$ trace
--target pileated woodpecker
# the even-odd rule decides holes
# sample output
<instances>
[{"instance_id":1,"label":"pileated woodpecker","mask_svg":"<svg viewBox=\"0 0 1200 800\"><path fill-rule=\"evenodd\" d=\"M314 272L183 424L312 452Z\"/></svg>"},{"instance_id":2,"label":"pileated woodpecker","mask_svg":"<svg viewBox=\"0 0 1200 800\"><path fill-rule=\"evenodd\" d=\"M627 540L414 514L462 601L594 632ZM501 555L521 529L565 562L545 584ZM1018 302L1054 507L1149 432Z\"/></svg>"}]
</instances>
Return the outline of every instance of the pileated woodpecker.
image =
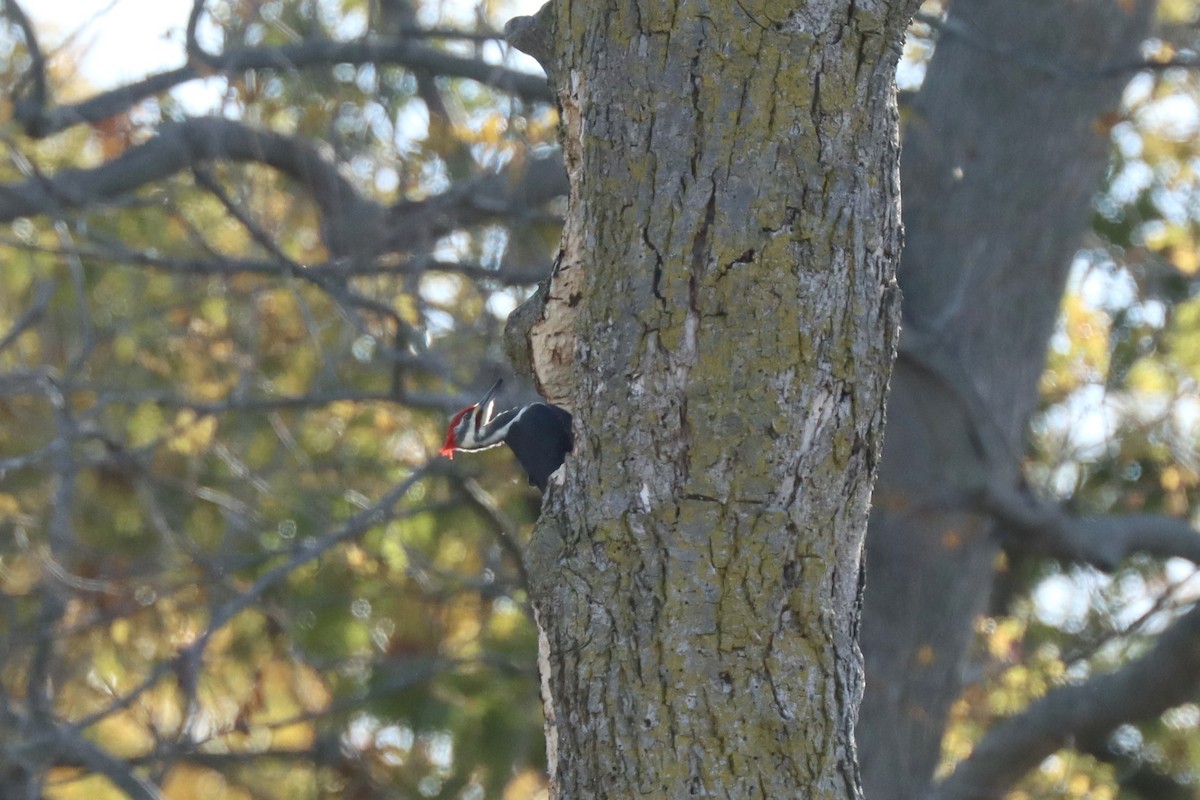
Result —
<instances>
[{"instance_id":1,"label":"pileated woodpecker","mask_svg":"<svg viewBox=\"0 0 1200 800\"><path fill-rule=\"evenodd\" d=\"M540 402L507 410L493 416L494 397L504 381L498 380L480 402L458 412L451 420L441 455L453 459L455 451L479 451L507 443L529 476L529 483L545 492L549 478L563 463L566 455L573 448L572 415L562 407Z\"/></svg>"}]
</instances>

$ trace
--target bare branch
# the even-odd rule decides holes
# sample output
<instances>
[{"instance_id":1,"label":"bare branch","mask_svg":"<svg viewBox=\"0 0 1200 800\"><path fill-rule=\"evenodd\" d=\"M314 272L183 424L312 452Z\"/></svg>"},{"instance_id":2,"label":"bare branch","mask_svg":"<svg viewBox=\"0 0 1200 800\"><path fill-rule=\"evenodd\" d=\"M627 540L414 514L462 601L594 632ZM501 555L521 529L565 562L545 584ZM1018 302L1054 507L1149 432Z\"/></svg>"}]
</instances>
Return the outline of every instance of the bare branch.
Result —
<instances>
[{"instance_id":1,"label":"bare branch","mask_svg":"<svg viewBox=\"0 0 1200 800\"><path fill-rule=\"evenodd\" d=\"M0 339L0 353L16 342L24 332L41 320L53 294L55 284L48 280L41 280L37 284L33 301L30 306L15 320L10 328Z\"/></svg>"},{"instance_id":2,"label":"bare branch","mask_svg":"<svg viewBox=\"0 0 1200 800\"><path fill-rule=\"evenodd\" d=\"M237 121L208 117L164 125L155 137L94 169L63 169L51 177L37 175L20 184L0 185L0 223L24 216L44 215L114 200L145 185L206 161L218 160L265 163L301 183L310 191L321 212L322 236L333 254L370 254L392 249L430 248L440 237L462 226L532 213L530 209L567 191L565 173L558 153L508 167L500 173L480 176L423 201L402 201L388 210L357 192L350 182L341 176L334 161L312 143L293 137L249 127Z\"/></svg>"},{"instance_id":3,"label":"bare branch","mask_svg":"<svg viewBox=\"0 0 1200 800\"><path fill-rule=\"evenodd\" d=\"M202 165L193 165L192 172L197 184L213 195L222 205L230 215L234 217L260 246L291 272L304 271L303 266L297 263L286 254L272 236L246 211L228 194L209 170Z\"/></svg>"},{"instance_id":4,"label":"bare branch","mask_svg":"<svg viewBox=\"0 0 1200 800\"><path fill-rule=\"evenodd\" d=\"M379 205L362 197L338 172L335 163L314 145L299 138L253 128L232 120L217 118L199 118L163 126L155 137L95 169L65 169L50 177L36 176L20 184L0 186L0 221L6 222L22 216L42 215L114 200L146 184L161 179L200 162L215 160L265 163L308 187L322 212L324 233L333 239L328 245L337 253L342 239L355 240L355 232L378 224L383 211Z\"/></svg>"},{"instance_id":5,"label":"bare branch","mask_svg":"<svg viewBox=\"0 0 1200 800\"><path fill-rule=\"evenodd\" d=\"M915 21L925 24L942 36L954 36L976 48L1060 80L1082 81L1124 78L1141 71L1161 72L1172 69L1200 69L1200 60L1193 58L1183 58L1161 61L1140 59L1124 62L1092 66L1075 64L1052 58L1028 50L999 43L992 37L967 25L952 16L946 18L933 14L920 12L913 17Z\"/></svg>"},{"instance_id":6,"label":"bare branch","mask_svg":"<svg viewBox=\"0 0 1200 800\"><path fill-rule=\"evenodd\" d=\"M1105 67L1097 73L1097 77L1112 77L1127 76L1143 71L1159 73L1175 69L1181 69L1194 70L1200 68L1200 59L1194 58L1177 58L1163 61L1145 60L1137 60Z\"/></svg>"},{"instance_id":7,"label":"bare branch","mask_svg":"<svg viewBox=\"0 0 1200 800\"><path fill-rule=\"evenodd\" d=\"M98 402L108 405L120 403L137 404L152 402L164 408L188 409L199 415L217 415L236 412L265 414L283 410L312 409L343 402L370 403L399 402L391 393L358 391L347 389L325 392L313 392L301 395L233 397L217 401L202 401L167 392L151 391L112 392L106 387L88 384L67 387L70 392L90 392L98 395ZM453 413L475 398L470 395L441 394L426 392L406 392L401 399L406 407L411 409ZM0 471L12 472L40 466L67 446L62 440L57 440L46 447L32 453L0 461ZM9 398L41 393L33 387L20 385L5 393ZM92 461L82 460L81 465L92 466Z\"/></svg>"},{"instance_id":8,"label":"bare branch","mask_svg":"<svg viewBox=\"0 0 1200 800\"><path fill-rule=\"evenodd\" d=\"M1194 699L1200 690L1200 606L1195 606L1164 632L1147 654L1115 671L1078 684L1056 688L1031 704L1026 710L992 728L972 752L945 781L935 787L930 800L988 800L1002 797L1015 782L1049 755L1078 741L1095 741L1121 724L1151 719L1173 707Z\"/></svg>"},{"instance_id":9,"label":"bare branch","mask_svg":"<svg viewBox=\"0 0 1200 800\"><path fill-rule=\"evenodd\" d=\"M89 770L104 775L133 800L162 800L162 795L154 784L135 773L130 765L106 752L69 727L57 726L55 732L55 738L63 755L76 761Z\"/></svg>"},{"instance_id":10,"label":"bare branch","mask_svg":"<svg viewBox=\"0 0 1200 800\"><path fill-rule=\"evenodd\" d=\"M471 58L466 58L404 40L379 40L363 39L346 42L319 39L273 48L249 48L216 55L205 54L205 62L209 68L223 72L234 72L252 69L271 69L294 70L315 66L346 64L357 66L366 64L393 65L422 70L442 76L470 79L516 95L530 101L553 102L553 95L544 77L517 71Z\"/></svg>"},{"instance_id":11,"label":"bare branch","mask_svg":"<svg viewBox=\"0 0 1200 800\"><path fill-rule=\"evenodd\" d=\"M125 112L142 100L158 95L186 82L202 77L193 67L184 66L150 75L145 78L95 95L79 102L38 109L36 115L28 108L14 109L14 118L23 124L25 133L34 138L48 137L79 124L99 122Z\"/></svg>"},{"instance_id":12,"label":"bare branch","mask_svg":"<svg viewBox=\"0 0 1200 800\"><path fill-rule=\"evenodd\" d=\"M497 219L531 215L538 206L554 198L566 195L568 186L561 152L556 151L550 155L511 165L500 172L458 184L437 196L420 201L398 203L388 210L389 223L385 227L389 232L378 252L397 250L425 250L431 247L438 239L457 228Z\"/></svg>"},{"instance_id":13,"label":"bare branch","mask_svg":"<svg viewBox=\"0 0 1200 800\"><path fill-rule=\"evenodd\" d=\"M512 560L517 570L521 587L527 589L529 585L529 578L524 559L523 549L520 543L518 527L503 511L489 494L473 479L463 476L455 476L457 485L468 499L470 505L489 521L499 543Z\"/></svg>"},{"instance_id":14,"label":"bare branch","mask_svg":"<svg viewBox=\"0 0 1200 800\"><path fill-rule=\"evenodd\" d=\"M200 402L181 397L167 396L157 397L155 401L165 407L190 409L199 414L218 414L230 411L246 411L264 413L286 409L315 408L337 402L396 402L397 398L388 393L374 393L346 390L341 392L318 393L287 397L259 397L237 398L216 402ZM466 395L447 395L418 392L407 392L403 397L403 403L407 408L453 413L469 401Z\"/></svg>"},{"instance_id":15,"label":"bare branch","mask_svg":"<svg viewBox=\"0 0 1200 800\"><path fill-rule=\"evenodd\" d=\"M1101 761L1113 766L1118 784L1118 796L1159 800L1196 800L1195 787L1188 783L1186 777L1169 774L1156 766L1151 758L1142 757L1136 752L1127 752L1116 745L1106 736L1103 741L1092 743L1080 742L1080 750Z\"/></svg>"},{"instance_id":16,"label":"bare branch","mask_svg":"<svg viewBox=\"0 0 1200 800\"><path fill-rule=\"evenodd\" d=\"M1124 558L1138 553L1162 558L1179 557L1200 565L1200 534L1185 519L1153 514L1112 515L1100 517L1076 517L1013 486L1011 465L1018 461L972 391L959 389L970 385L953 360L946 358L933 341L917 332L906 330L898 353L901 361L931 375L961 409L977 452L988 468L977 486L966 492L967 497L948 499L991 515L1012 544L1029 551L1070 561L1090 564L1104 571L1113 571Z\"/></svg>"},{"instance_id":17,"label":"bare branch","mask_svg":"<svg viewBox=\"0 0 1200 800\"><path fill-rule=\"evenodd\" d=\"M303 541L286 560L263 573L242 593L234 596L213 611L205 631L189 644L178 651L173 659L162 661L138 684L104 708L72 724L73 731L82 731L111 715L127 708L167 675L201 656L214 635L243 611L261 600L266 592L296 570L316 559L336 545L362 535L372 527L393 517L395 507L413 487L437 468L436 460L416 469L403 481L390 490L372 506L349 518L341 526L318 537Z\"/></svg>"},{"instance_id":18,"label":"bare branch","mask_svg":"<svg viewBox=\"0 0 1200 800\"><path fill-rule=\"evenodd\" d=\"M34 30L28 18L15 0L3 0L4 12L21 31L31 61L29 73L23 77L15 92L18 96L14 105L13 114L19 118L25 113L40 117L46 105L48 97L45 60L42 53ZM29 82L32 86L27 97L19 97L24 82Z\"/></svg>"},{"instance_id":19,"label":"bare branch","mask_svg":"<svg viewBox=\"0 0 1200 800\"><path fill-rule=\"evenodd\" d=\"M198 184L213 194L224 207L247 231L289 274L313 283L344 306L374 313L392 321L398 336L410 341L416 338L412 329L391 305L364 296L352 290L347 282L328 272L306 269L287 255L260 223L232 198L206 169L196 166L192 172ZM398 370L402 364L398 359L394 365ZM399 396L399 385L394 394Z\"/></svg>"},{"instance_id":20,"label":"bare branch","mask_svg":"<svg viewBox=\"0 0 1200 800\"><path fill-rule=\"evenodd\" d=\"M1089 564L1107 572L1114 570L1123 559L1138 553L1161 558L1182 558L1200 565L1200 534L1184 519L1155 514L1138 514L1075 518L1054 505L1037 500L1027 493L1013 488L990 485L985 490L981 499L982 508L1003 524L1003 532L1019 547L1065 560Z\"/></svg>"},{"instance_id":21,"label":"bare branch","mask_svg":"<svg viewBox=\"0 0 1200 800\"><path fill-rule=\"evenodd\" d=\"M15 118L23 124L28 135L38 138L49 136L81 123L95 123L126 111L138 102L170 90L182 84L218 73L227 75L250 70L296 70L337 64L395 66L451 77L473 80L513 94L529 102L552 102L553 96L544 78L471 58L462 57L406 40L361 40L346 42L327 40L310 40L280 47L247 48L222 54L206 54L199 62L153 74L143 79L98 94L76 103L47 108L44 102L28 102L13 111ZM408 39L451 35L447 32L419 31L419 36L406 35ZM470 38L465 33L454 38ZM483 38L496 38L492 33Z\"/></svg>"},{"instance_id":22,"label":"bare branch","mask_svg":"<svg viewBox=\"0 0 1200 800\"><path fill-rule=\"evenodd\" d=\"M104 246L77 246L71 251L0 237L0 246L58 256L76 255L81 258L144 266L170 273L198 276L228 276L247 274L281 277L295 277L289 265L273 261L224 257L215 260L183 256L168 256L125 248L115 244ZM428 272L441 272L461 275L475 281L489 281L502 286L529 286L545 278L551 269L550 263L522 267L503 266L499 269L491 269L476 263L446 261L422 256L402 260L386 259L339 258L332 261L302 265L305 271L325 272L331 279L380 275L418 275Z\"/></svg>"}]
</instances>

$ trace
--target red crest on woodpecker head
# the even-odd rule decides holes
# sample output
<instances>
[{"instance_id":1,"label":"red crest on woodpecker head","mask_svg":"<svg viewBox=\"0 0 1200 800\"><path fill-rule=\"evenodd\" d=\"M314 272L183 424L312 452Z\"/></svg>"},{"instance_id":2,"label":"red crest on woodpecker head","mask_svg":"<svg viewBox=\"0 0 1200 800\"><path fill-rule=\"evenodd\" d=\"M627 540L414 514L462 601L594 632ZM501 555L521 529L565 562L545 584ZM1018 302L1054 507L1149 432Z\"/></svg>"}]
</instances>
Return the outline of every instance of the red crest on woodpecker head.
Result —
<instances>
[{"instance_id":1,"label":"red crest on woodpecker head","mask_svg":"<svg viewBox=\"0 0 1200 800\"><path fill-rule=\"evenodd\" d=\"M456 430L463 418L476 409L477 405L472 405L458 412L452 419L449 425L446 438L440 454L453 460L453 455L458 443L456 434Z\"/></svg>"}]
</instances>

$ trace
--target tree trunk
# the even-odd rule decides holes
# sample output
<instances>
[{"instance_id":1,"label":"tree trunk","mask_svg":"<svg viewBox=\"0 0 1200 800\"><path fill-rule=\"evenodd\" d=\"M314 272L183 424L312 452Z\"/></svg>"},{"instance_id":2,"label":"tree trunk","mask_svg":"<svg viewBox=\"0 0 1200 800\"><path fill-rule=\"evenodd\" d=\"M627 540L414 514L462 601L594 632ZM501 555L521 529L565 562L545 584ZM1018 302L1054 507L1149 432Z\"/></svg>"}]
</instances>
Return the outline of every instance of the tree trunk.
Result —
<instances>
[{"instance_id":1,"label":"tree trunk","mask_svg":"<svg viewBox=\"0 0 1200 800\"><path fill-rule=\"evenodd\" d=\"M571 194L562 251L540 320L531 329L534 368L547 395L575 410L577 441L561 487L551 486L528 557L540 627L550 769L557 798L686 796L852 798L860 794L852 731L862 684L856 634L862 539L882 427L882 412L898 312L892 274L899 251L897 143L893 74L903 32L916 2L719 3L666 1L641 5L555 4L509 28L515 44L542 57L560 96Z\"/></svg>"},{"instance_id":2,"label":"tree trunk","mask_svg":"<svg viewBox=\"0 0 1200 800\"><path fill-rule=\"evenodd\" d=\"M871 517L863 639L868 685L859 731L865 785L871 800L923 797L936 768L947 711L963 687L962 663L990 591L998 548L989 519L962 507L986 480L1017 482L1027 426L1037 402L1039 380L1072 257L1088 224L1092 198L1107 165L1109 138L1103 115L1116 109L1129 73L1102 73L1107 66L1134 62L1155 4L1112 0L955 0L906 129L902 175L907 242L899 280L904 292L904 331L889 403L887 445Z\"/></svg>"}]
</instances>

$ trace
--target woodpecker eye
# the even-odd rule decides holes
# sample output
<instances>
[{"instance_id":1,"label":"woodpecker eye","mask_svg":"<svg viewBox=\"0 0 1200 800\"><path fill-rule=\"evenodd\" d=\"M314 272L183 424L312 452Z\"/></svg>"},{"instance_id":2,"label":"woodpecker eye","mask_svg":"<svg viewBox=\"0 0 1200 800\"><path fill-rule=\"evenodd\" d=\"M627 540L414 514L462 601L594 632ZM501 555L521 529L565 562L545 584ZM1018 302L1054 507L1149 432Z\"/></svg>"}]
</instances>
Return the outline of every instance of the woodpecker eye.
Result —
<instances>
[{"instance_id":1,"label":"woodpecker eye","mask_svg":"<svg viewBox=\"0 0 1200 800\"><path fill-rule=\"evenodd\" d=\"M453 460L453 454L459 443L457 435L457 429L464 418L477 407L473 405L457 413L452 419L449 425L445 441L440 451L440 454Z\"/></svg>"}]
</instances>

